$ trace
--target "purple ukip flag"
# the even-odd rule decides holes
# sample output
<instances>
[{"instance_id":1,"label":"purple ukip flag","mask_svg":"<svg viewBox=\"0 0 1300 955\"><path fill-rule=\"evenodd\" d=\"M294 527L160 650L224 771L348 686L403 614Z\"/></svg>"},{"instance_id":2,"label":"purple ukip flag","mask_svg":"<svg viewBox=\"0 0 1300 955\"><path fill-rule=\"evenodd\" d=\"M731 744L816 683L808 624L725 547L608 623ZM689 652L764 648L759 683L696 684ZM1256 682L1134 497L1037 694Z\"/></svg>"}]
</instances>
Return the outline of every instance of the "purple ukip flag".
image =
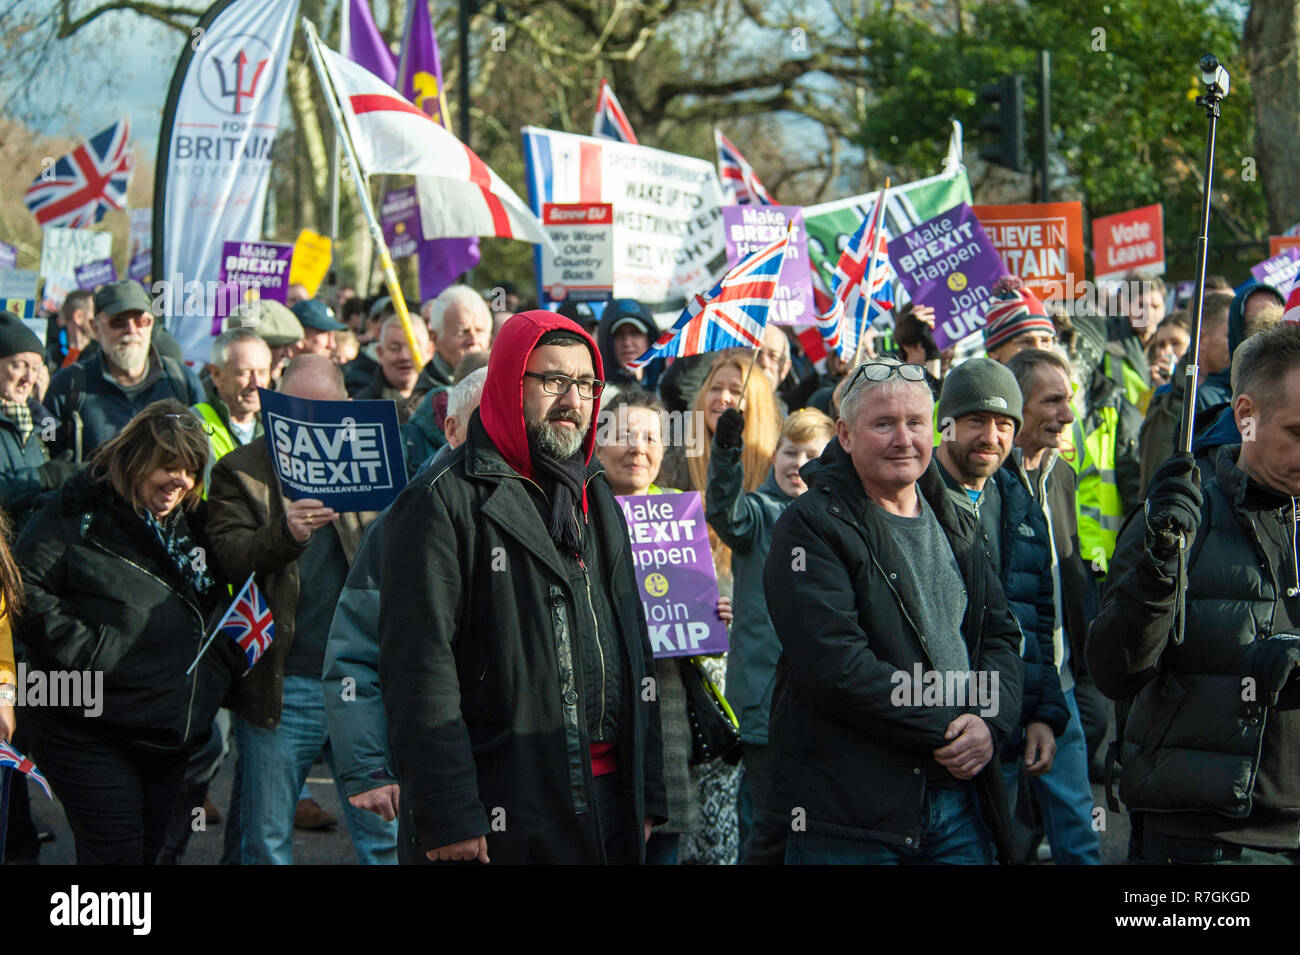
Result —
<instances>
[{"instance_id":1,"label":"purple ukip flag","mask_svg":"<svg viewBox=\"0 0 1300 955\"><path fill-rule=\"evenodd\" d=\"M426 0L412 0L403 47L401 92L409 101L444 127L450 129L438 44ZM477 237L421 239L418 254L421 301L433 298L480 262L479 241Z\"/></svg>"},{"instance_id":2,"label":"purple ukip flag","mask_svg":"<svg viewBox=\"0 0 1300 955\"><path fill-rule=\"evenodd\" d=\"M348 5L348 22L349 26L348 49L343 51L347 58L368 70L390 86L396 86L398 64L376 25L366 0L344 0Z\"/></svg>"}]
</instances>

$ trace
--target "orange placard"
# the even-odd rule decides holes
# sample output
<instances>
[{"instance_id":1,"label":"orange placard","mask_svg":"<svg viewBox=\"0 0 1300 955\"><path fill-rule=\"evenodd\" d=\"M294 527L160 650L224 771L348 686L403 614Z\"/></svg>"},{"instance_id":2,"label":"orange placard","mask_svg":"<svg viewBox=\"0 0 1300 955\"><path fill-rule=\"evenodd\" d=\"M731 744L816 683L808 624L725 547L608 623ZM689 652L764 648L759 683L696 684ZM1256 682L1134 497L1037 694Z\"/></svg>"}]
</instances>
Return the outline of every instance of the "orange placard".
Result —
<instances>
[{"instance_id":1,"label":"orange placard","mask_svg":"<svg viewBox=\"0 0 1300 955\"><path fill-rule=\"evenodd\" d=\"M1300 236L1269 236L1269 258L1276 256L1284 249L1292 247L1300 247Z\"/></svg>"},{"instance_id":2,"label":"orange placard","mask_svg":"<svg viewBox=\"0 0 1300 955\"><path fill-rule=\"evenodd\" d=\"M1001 256L1008 272L1021 278L1026 286L1041 298L1073 298L1074 285L1085 279L1085 251L1083 235L1081 202L1070 202L1004 205L976 205L973 209L988 237Z\"/></svg>"}]
</instances>

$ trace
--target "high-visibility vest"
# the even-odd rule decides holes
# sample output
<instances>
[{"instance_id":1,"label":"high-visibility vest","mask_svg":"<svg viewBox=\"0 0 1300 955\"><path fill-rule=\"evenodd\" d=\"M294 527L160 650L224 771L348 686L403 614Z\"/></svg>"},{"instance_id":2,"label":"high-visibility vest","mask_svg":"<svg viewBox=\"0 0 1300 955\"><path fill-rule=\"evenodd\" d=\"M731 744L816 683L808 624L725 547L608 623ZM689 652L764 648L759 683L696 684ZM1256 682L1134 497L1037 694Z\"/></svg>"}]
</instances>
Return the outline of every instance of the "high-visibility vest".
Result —
<instances>
[{"instance_id":1,"label":"high-visibility vest","mask_svg":"<svg viewBox=\"0 0 1300 955\"><path fill-rule=\"evenodd\" d=\"M192 408L203 420L209 441L209 456L206 470L203 476L204 484L201 497L206 500L208 496L208 488L211 471L219 459L239 446L237 441L212 404L203 401Z\"/></svg>"},{"instance_id":2,"label":"high-visibility vest","mask_svg":"<svg viewBox=\"0 0 1300 955\"><path fill-rule=\"evenodd\" d=\"M1141 397L1151 389L1151 382L1132 366L1127 357L1123 357L1107 352L1103 357L1103 368L1105 375L1114 382L1128 401L1137 407L1144 408Z\"/></svg>"},{"instance_id":3,"label":"high-visibility vest","mask_svg":"<svg viewBox=\"0 0 1300 955\"><path fill-rule=\"evenodd\" d=\"M1077 500L1078 531L1081 555L1096 573L1105 573L1114 551L1124 515L1115 469L1118 441L1119 412L1117 408L1104 406L1094 410L1086 421L1076 408L1076 418L1072 430L1075 445L1082 452L1065 456L1078 475Z\"/></svg>"},{"instance_id":4,"label":"high-visibility vest","mask_svg":"<svg viewBox=\"0 0 1300 955\"><path fill-rule=\"evenodd\" d=\"M240 446L213 406L209 403L205 402L194 406L193 410L197 412L207 425L207 432L210 440L211 454L211 463L215 464L221 457Z\"/></svg>"}]
</instances>

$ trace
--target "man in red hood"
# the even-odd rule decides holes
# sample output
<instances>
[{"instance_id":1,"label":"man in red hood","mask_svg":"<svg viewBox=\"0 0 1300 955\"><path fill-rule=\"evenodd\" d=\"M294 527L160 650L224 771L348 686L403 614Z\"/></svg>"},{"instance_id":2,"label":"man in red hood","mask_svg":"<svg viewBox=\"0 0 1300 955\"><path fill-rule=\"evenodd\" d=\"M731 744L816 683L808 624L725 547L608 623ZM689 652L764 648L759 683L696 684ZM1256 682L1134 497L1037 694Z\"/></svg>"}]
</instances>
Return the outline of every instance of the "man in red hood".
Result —
<instances>
[{"instance_id":1,"label":"man in red hood","mask_svg":"<svg viewBox=\"0 0 1300 955\"><path fill-rule=\"evenodd\" d=\"M416 479L395 501L387 522L380 601L380 679L395 772L400 784L401 835L434 861L557 863L641 863L651 822L667 818L653 661L624 518L592 454L604 370L594 340L574 322L544 310L513 315L494 342L481 404L470 420L466 442Z\"/></svg>"}]
</instances>

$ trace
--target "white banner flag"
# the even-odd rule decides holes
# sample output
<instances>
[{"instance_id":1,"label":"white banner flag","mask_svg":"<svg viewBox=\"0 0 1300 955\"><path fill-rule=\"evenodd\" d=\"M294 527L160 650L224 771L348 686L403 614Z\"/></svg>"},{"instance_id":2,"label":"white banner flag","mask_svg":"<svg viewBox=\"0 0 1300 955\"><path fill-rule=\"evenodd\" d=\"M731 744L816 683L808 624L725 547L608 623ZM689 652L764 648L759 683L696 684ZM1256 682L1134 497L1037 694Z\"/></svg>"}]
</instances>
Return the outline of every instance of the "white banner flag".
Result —
<instances>
[{"instance_id":1,"label":"white banner flag","mask_svg":"<svg viewBox=\"0 0 1300 955\"><path fill-rule=\"evenodd\" d=\"M272 153L280 117L287 66L298 0L219 0L205 13L187 40L172 80L160 134L154 202L153 291L165 314L168 327L191 360L206 360L209 354L223 242L260 240Z\"/></svg>"},{"instance_id":2,"label":"white banner flag","mask_svg":"<svg viewBox=\"0 0 1300 955\"><path fill-rule=\"evenodd\" d=\"M472 151L447 130L367 70L321 45L319 50L340 105L358 159L365 174L415 174L424 238L484 236L520 239L549 246L551 241L538 219L512 189Z\"/></svg>"}]
</instances>

